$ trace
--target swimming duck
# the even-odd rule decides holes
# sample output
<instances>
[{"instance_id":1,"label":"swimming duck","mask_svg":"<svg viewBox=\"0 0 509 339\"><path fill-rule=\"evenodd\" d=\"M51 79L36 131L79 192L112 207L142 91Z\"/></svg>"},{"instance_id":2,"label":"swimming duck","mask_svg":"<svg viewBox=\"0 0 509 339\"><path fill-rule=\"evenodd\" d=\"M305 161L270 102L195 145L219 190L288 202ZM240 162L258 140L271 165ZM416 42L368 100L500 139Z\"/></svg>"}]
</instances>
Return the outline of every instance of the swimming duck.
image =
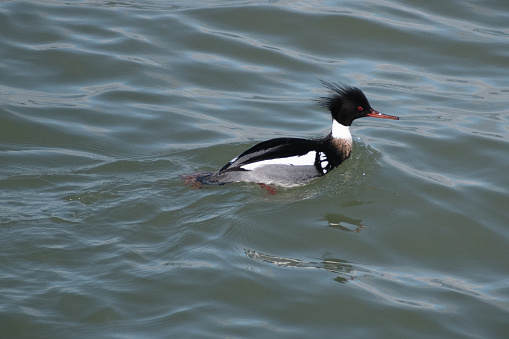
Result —
<instances>
[{"instance_id":1,"label":"swimming duck","mask_svg":"<svg viewBox=\"0 0 509 339\"><path fill-rule=\"evenodd\" d=\"M288 187L305 184L318 177L325 175L337 167L350 156L352 148L352 136L350 132L350 127L353 121L359 118L369 117L399 120L398 117L381 113L372 108L363 92L358 88L342 84L322 81L327 90L329 95L316 99L319 105L329 110L332 117L332 123L331 132L323 138L312 139L292 138L277 138L261 142L235 157L222 167L219 171L211 173L197 173L186 178L186 183L213 185L220 185L235 182L250 182L257 183L265 187L270 184L279 186Z\"/></svg>"}]
</instances>

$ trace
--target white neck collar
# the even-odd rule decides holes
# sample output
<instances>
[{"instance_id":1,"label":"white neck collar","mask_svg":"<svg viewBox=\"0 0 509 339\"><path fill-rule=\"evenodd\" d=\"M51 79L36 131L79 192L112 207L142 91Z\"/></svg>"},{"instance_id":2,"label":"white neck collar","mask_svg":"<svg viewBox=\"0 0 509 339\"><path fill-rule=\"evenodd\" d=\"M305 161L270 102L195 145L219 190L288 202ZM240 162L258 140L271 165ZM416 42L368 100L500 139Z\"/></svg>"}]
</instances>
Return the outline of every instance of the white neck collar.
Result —
<instances>
[{"instance_id":1,"label":"white neck collar","mask_svg":"<svg viewBox=\"0 0 509 339\"><path fill-rule=\"evenodd\" d=\"M341 139L352 140L352 137L349 128L349 126L345 126L341 124L334 119L333 118L331 134L332 132L332 137L336 139Z\"/></svg>"}]
</instances>

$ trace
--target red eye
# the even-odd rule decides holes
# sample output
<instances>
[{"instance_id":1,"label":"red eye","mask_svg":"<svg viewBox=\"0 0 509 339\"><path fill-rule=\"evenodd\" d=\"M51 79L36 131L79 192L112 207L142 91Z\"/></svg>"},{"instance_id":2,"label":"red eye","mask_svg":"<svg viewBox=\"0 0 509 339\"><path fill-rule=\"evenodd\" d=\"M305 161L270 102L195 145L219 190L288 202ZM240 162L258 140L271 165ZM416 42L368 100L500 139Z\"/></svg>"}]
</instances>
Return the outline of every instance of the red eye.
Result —
<instances>
[{"instance_id":1,"label":"red eye","mask_svg":"<svg viewBox=\"0 0 509 339\"><path fill-rule=\"evenodd\" d=\"M360 105L357 109L359 110L357 111L362 111L365 109L361 106Z\"/></svg>"}]
</instances>

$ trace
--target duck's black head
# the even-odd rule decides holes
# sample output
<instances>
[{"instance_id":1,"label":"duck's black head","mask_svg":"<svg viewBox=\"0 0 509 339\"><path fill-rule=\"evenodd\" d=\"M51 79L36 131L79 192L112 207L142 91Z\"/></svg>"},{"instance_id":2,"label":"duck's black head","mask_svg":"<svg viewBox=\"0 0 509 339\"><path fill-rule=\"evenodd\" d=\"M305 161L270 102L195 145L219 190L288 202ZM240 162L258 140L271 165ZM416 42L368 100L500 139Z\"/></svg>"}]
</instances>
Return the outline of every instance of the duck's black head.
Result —
<instances>
[{"instance_id":1,"label":"duck's black head","mask_svg":"<svg viewBox=\"0 0 509 339\"><path fill-rule=\"evenodd\" d=\"M329 90L329 96L322 97L316 100L320 105L330 110L332 116L336 121L345 126L350 126L355 119L369 116L373 117L399 120L398 117L383 114L372 109L365 95L359 88L353 87L347 85L322 81L323 85Z\"/></svg>"}]
</instances>

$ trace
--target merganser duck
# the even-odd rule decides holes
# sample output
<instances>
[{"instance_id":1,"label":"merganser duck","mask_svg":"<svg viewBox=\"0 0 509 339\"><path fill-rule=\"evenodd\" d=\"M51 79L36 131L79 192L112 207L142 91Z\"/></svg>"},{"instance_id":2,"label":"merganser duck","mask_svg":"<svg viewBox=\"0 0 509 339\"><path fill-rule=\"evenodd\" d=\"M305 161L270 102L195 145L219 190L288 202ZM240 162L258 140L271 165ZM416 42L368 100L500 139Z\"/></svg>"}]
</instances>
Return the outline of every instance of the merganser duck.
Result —
<instances>
[{"instance_id":1,"label":"merganser duck","mask_svg":"<svg viewBox=\"0 0 509 339\"><path fill-rule=\"evenodd\" d=\"M311 140L296 138L276 138L259 143L233 159L216 172L212 173L197 173L186 178L186 184L201 185L220 185L235 182L253 182L265 187L271 192L269 184L287 187L305 184L318 177L325 175L339 165L350 156L352 148L352 138L349 127L356 118L370 117L399 120L398 117L380 113L372 108L363 92L358 88L347 85L322 81L323 85L328 89L329 96L316 99L319 105L328 109L332 116L332 125L331 132L323 138Z\"/></svg>"}]
</instances>

